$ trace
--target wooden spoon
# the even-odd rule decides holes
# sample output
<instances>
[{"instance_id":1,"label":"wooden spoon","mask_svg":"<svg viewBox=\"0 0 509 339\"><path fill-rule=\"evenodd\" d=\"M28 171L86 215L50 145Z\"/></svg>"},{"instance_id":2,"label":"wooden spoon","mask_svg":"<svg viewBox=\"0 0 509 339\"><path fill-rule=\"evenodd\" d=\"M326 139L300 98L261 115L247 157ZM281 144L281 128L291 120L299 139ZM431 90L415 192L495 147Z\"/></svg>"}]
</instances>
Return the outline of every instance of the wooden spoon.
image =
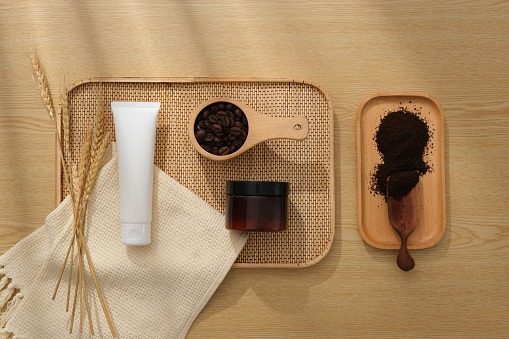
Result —
<instances>
[{"instance_id":1,"label":"wooden spoon","mask_svg":"<svg viewBox=\"0 0 509 339\"><path fill-rule=\"evenodd\" d=\"M393 227L397 232L401 239L401 245L397 259L397 264L400 269L404 271L408 271L414 268L415 264L414 260L408 251L407 246L407 240L409 236L415 229L418 223L418 217L420 205L420 184L418 183L419 173L414 170L409 172L400 172L389 177L387 181L387 191L388 213L390 221ZM417 175L417 183L407 195L398 200L390 194L391 188L400 187L403 181L407 180L408 176L414 176ZM397 194L392 195L397 196Z\"/></svg>"},{"instance_id":2,"label":"wooden spoon","mask_svg":"<svg viewBox=\"0 0 509 339\"><path fill-rule=\"evenodd\" d=\"M257 144L273 139L283 138L284 139L303 140L307 138L309 128L308 119L304 116L299 116L284 118L276 117L272 117L258 112L246 105L234 99L223 97L217 97L207 100L198 106L191 115L188 127L188 133L190 141L194 148L205 157L214 160L227 160L237 156L243 153ZM195 137L194 125L197 117L202 110L209 105L217 102L227 102L235 105L243 111L248 122L248 129L247 137L244 143L239 149L232 153L224 156L211 154L201 147Z\"/></svg>"}]
</instances>

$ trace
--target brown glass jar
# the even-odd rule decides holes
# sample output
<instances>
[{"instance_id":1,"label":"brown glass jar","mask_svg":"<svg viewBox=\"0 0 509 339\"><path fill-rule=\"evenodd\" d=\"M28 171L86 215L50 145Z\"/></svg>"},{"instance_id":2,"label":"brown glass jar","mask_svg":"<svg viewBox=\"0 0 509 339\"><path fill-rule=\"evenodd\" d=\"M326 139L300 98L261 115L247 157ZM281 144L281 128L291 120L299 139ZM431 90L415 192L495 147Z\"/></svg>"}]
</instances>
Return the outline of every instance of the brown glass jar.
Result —
<instances>
[{"instance_id":1,"label":"brown glass jar","mask_svg":"<svg viewBox=\"0 0 509 339\"><path fill-rule=\"evenodd\" d=\"M227 188L226 217L226 228L230 230L244 231L275 232L285 231L287 228L287 200L289 189L289 183L285 182L245 181L227 181Z\"/></svg>"}]
</instances>

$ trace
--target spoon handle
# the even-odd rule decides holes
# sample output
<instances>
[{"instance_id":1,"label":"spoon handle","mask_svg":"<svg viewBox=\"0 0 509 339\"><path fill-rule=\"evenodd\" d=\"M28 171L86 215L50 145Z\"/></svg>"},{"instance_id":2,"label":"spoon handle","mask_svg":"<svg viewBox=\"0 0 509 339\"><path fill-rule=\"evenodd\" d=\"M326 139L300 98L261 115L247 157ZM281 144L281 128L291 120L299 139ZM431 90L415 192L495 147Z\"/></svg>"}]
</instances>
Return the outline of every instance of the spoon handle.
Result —
<instances>
[{"instance_id":1,"label":"spoon handle","mask_svg":"<svg viewBox=\"0 0 509 339\"><path fill-rule=\"evenodd\" d=\"M407 236L401 236L401 245L397 258L397 264L400 269L404 271L408 271L413 269L415 266L415 262L414 260L408 251L407 246Z\"/></svg>"},{"instance_id":2,"label":"spoon handle","mask_svg":"<svg viewBox=\"0 0 509 339\"><path fill-rule=\"evenodd\" d=\"M304 116L284 117L286 118L278 117L272 117L259 114L249 120L249 132L248 137L258 143L273 139L280 138L298 140L303 140L307 138L309 130L309 126L308 119Z\"/></svg>"}]
</instances>

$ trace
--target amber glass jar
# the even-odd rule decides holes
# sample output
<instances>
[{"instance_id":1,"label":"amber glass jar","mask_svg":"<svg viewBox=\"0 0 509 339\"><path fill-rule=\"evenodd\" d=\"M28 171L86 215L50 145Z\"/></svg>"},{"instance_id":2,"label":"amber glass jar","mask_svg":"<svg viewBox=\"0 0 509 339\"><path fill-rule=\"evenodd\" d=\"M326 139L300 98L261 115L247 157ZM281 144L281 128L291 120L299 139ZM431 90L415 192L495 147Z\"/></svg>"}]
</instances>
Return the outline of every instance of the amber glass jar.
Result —
<instances>
[{"instance_id":1,"label":"amber glass jar","mask_svg":"<svg viewBox=\"0 0 509 339\"><path fill-rule=\"evenodd\" d=\"M283 182L247 181L227 181L227 188L226 219L226 228L230 230L245 231L274 232L286 231L287 227L287 198L289 190L289 183Z\"/></svg>"}]
</instances>

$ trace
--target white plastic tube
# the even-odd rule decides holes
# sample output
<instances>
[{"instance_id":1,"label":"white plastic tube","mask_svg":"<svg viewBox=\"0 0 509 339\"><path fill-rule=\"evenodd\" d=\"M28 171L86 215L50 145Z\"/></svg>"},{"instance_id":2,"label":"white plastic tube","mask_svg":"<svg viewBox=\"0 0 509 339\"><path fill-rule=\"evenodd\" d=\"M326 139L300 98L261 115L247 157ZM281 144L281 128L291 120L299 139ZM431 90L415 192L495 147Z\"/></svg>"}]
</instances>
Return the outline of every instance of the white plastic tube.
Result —
<instances>
[{"instance_id":1,"label":"white plastic tube","mask_svg":"<svg viewBox=\"0 0 509 339\"><path fill-rule=\"evenodd\" d=\"M127 245L148 245L151 241L152 201L154 155L157 118L161 103L155 102L112 102L111 107L113 112L118 155L120 198L121 242Z\"/></svg>"}]
</instances>

